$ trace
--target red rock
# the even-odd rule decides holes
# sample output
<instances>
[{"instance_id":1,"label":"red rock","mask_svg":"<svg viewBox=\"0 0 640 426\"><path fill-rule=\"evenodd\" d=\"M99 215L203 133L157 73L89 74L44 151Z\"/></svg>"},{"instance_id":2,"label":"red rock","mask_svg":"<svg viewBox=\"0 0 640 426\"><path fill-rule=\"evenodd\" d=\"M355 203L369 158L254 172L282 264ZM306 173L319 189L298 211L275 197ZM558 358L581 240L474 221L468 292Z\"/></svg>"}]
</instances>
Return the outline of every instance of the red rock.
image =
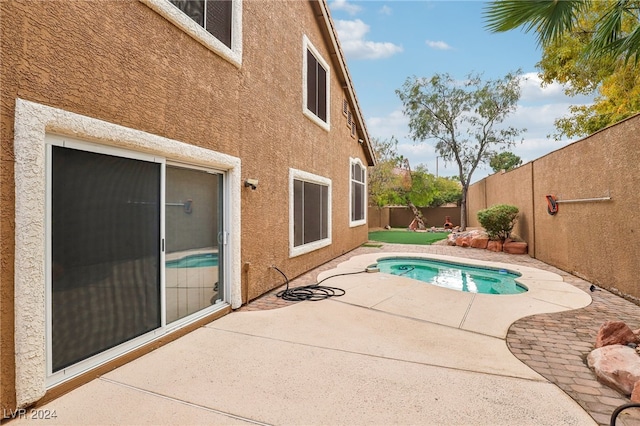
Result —
<instances>
[{"instance_id":1,"label":"red rock","mask_svg":"<svg viewBox=\"0 0 640 426\"><path fill-rule=\"evenodd\" d=\"M506 241L503 245L503 250L505 253L514 254L527 254L528 250L527 249L527 242L522 242Z\"/></svg>"},{"instance_id":2,"label":"red rock","mask_svg":"<svg viewBox=\"0 0 640 426\"><path fill-rule=\"evenodd\" d=\"M490 240L489 242L488 240L487 250L489 250L495 252L501 252L503 249L503 243L500 241L496 241Z\"/></svg>"},{"instance_id":3,"label":"red rock","mask_svg":"<svg viewBox=\"0 0 640 426\"><path fill-rule=\"evenodd\" d=\"M637 381L634 386L632 391L630 399L631 399L631 402L640 403L640 381Z\"/></svg>"},{"instance_id":4,"label":"red rock","mask_svg":"<svg viewBox=\"0 0 640 426\"><path fill-rule=\"evenodd\" d=\"M457 239L456 244L457 246L464 247L470 247L472 238L472 237L468 235Z\"/></svg>"},{"instance_id":5,"label":"red rock","mask_svg":"<svg viewBox=\"0 0 640 426\"><path fill-rule=\"evenodd\" d=\"M596 338L595 347L599 348L604 346L617 344L624 345L631 343L637 343L638 339L632 330L622 321L606 321L600 328Z\"/></svg>"},{"instance_id":6,"label":"red rock","mask_svg":"<svg viewBox=\"0 0 640 426\"><path fill-rule=\"evenodd\" d=\"M632 348L621 345L610 345L593 350L587 357L588 366L593 369L599 381L627 395L631 395L635 385L640 379L640 358Z\"/></svg>"},{"instance_id":7,"label":"red rock","mask_svg":"<svg viewBox=\"0 0 640 426\"><path fill-rule=\"evenodd\" d=\"M474 248L482 249L486 249L488 244L489 240L488 236L484 235L477 235L472 237L470 244L471 247Z\"/></svg>"}]
</instances>

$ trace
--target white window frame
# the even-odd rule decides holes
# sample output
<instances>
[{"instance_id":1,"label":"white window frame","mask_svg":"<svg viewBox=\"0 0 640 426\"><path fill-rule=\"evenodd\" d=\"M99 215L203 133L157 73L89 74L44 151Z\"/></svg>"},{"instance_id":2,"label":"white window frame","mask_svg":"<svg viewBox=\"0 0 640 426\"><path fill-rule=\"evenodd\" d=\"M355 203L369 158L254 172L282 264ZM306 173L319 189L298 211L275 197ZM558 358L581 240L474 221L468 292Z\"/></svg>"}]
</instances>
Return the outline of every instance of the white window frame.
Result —
<instances>
[{"instance_id":1,"label":"white window frame","mask_svg":"<svg viewBox=\"0 0 640 426\"><path fill-rule=\"evenodd\" d=\"M367 183L367 169L359 158L350 158L349 175L349 227L355 227L365 225L367 222L367 208L368 204ZM364 203L363 207L364 219L354 221L351 219L354 207L353 204L353 184L354 182L359 184L362 183L363 187L364 198L363 203ZM362 168L364 177L364 182L354 181L352 173L352 168L354 164L358 165Z\"/></svg>"},{"instance_id":2,"label":"white window frame","mask_svg":"<svg viewBox=\"0 0 640 426\"><path fill-rule=\"evenodd\" d=\"M229 62L240 68L242 64L243 49L242 40L242 0L233 0L232 5L231 48L228 47L178 8L167 0L139 0L165 18L170 22L209 49Z\"/></svg>"},{"instance_id":3,"label":"white window frame","mask_svg":"<svg viewBox=\"0 0 640 426\"><path fill-rule=\"evenodd\" d=\"M241 278L241 162L239 158L78 114L28 101L16 99L14 128L15 182L15 252L14 259L16 400L17 406L27 406L42 398L53 383L47 376L47 324L46 293L48 276L46 259L47 251L47 176L50 172L47 166L47 152L50 148L48 134L69 135L102 150L124 150L140 157L168 159L182 163L225 172L225 230L228 236L225 263L225 300L235 309L242 305ZM67 380L91 367L85 365L82 370L75 370L55 379L57 384ZM144 336L152 341L167 331L157 329ZM133 343L131 347L121 346L125 353L145 343L141 340Z\"/></svg>"},{"instance_id":4,"label":"white window frame","mask_svg":"<svg viewBox=\"0 0 640 426\"><path fill-rule=\"evenodd\" d=\"M303 56L302 77L303 75L302 87L303 101L302 106L304 115L326 131L330 131L330 117L331 103L330 90L331 72L328 62L321 56L319 52L311 42L307 36L303 34L303 48L302 50ZM308 82L307 69L307 53L308 49L312 53L315 58L322 66L326 71L326 122L321 119L313 112L307 108L307 102L308 98L307 93Z\"/></svg>"},{"instance_id":5,"label":"white window frame","mask_svg":"<svg viewBox=\"0 0 640 426\"><path fill-rule=\"evenodd\" d=\"M331 179L327 178L303 171L291 168L289 172L289 247L290 257L294 257L314 251L332 244L332 183ZM294 219L294 180L303 181L329 187L328 188L327 205L326 209L327 219L327 238L295 247Z\"/></svg>"}]
</instances>

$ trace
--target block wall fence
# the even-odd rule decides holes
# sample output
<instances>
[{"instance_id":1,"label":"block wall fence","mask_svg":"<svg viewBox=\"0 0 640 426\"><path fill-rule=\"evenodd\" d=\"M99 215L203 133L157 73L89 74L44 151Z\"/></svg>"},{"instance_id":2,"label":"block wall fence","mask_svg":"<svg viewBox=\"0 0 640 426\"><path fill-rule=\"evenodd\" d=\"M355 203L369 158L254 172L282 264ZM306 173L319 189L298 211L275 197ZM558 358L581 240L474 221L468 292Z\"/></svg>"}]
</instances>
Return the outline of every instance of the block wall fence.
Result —
<instances>
[{"instance_id":1,"label":"block wall fence","mask_svg":"<svg viewBox=\"0 0 640 426\"><path fill-rule=\"evenodd\" d=\"M638 275L640 252L640 113L506 173L497 173L471 185L468 196L468 227L480 227L477 217L478 211L496 204L513 204L521 211L513 232L528 243L530 256L568 272L636 302L640 302L640 282ZM553 195L559 201L556 215L549 214L546 195Z\"/></svg>"}]
</instances>

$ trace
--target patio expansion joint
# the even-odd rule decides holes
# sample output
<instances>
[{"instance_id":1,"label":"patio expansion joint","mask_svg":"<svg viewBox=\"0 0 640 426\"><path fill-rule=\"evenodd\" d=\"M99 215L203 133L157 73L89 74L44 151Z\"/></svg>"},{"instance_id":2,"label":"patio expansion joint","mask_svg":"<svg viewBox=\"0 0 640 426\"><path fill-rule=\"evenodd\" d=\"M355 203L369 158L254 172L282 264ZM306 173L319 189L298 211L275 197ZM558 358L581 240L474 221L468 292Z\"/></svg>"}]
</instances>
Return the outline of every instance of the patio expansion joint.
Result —
<instances>
[{"instance_id":1,"label":"patio expansion joint","mask_svg":"<svg viewBox=\"0 0 640 426\"><path fill-rule=\"evenodd\" d=\"M237 415L190 402L151 391L117 381L102 376L98 378L98 380L118 386L124 387L134 391L142 393L188 406L224 416L249 423L262 426L271 426L271 424L262 422L249 418Z\"/></svg>"},{"instance_id":2,"label":"patio expansion joint","mask_svg":"<svg viewBox=\"0 0 640 426\"><path fill-rule=\"evenodd\" d=\"M297 342L285 339L229 330L215 327L210 324L207 328L218 331L238 335L279 342L289 343L288 344L337 352L363 356L376 359L424 366L441 368L453 371L458 371L476 374L505 378L510 378L516 380L523 380L528 382L545 383L556 386L541 375L542 379L535 379L506 374L500 374L463 368L459 368L431 363L415 361L363 352L342 349L314 344ZM503 341L503 339L497 337L473 332L469 333L477 334ZM444 327L452 329L458 329L455 327L442 325ZM434 324L438 324L426 321L418 320L416 321ZM386 312L373 310L380 313L389 314ZM408 317L398 316L402 318L413 319Z\"/></svg>"},{"instance_id":3,"label":"patio expansion joint","mask_svg":"<svg viewBox=\"0 0 640 426\"><path fill-rule=\"evenodd\" d=\"M462 328L462 326L467 315L471 308L473 298L471 301L459 326L455 326L444 324L437 322L403 315L382 310L371 307L364 306L342 301L338 299L332 299L331 301L344 304L358 308L367 310L386 315L421 323L435 325L451 329L464 331L464 332L503 341L506 341L506 337L499 337L494 335L482 333L474 330L469 330Z\"/></svg>"},{"instance_id":4,"label":"patio expansion joint","mask_svg":"<svg viewBox=\"0 0 640 426\"><path fill-rule=\"evenodd\" d=\"M476 295L475 293L472 293L472 297L462 318L458 326L459 329L463 329L462 328L464 324L475 299Z\"/></svg>"}]
</instances>

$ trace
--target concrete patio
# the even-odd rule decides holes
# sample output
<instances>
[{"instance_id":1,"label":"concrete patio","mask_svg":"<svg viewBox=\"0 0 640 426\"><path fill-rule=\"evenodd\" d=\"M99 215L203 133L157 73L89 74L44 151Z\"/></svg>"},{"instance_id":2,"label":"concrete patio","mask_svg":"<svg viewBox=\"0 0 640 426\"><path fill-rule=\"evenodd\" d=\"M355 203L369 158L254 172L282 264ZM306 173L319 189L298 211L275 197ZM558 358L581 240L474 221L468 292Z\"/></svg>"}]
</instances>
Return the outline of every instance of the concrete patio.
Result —
<instances>
[{"instance_id":1,"label":"concrete patio","mask_svg":"<svg viewBox=\"0 0 640 426\"><path fill-rule=\"evenodd\" d=\"M508 339L523 318L536 314L551 315L589 306L593 298L565 274L528 257L443 246L398 246L387 244L379 248L359 248L291 282L292 287L336 274L361 270L385 253L402 252L409 255L464 256L466 262L498 265L509 263L509 269L521 271L528 293L504 296L463 293L379 273L335 277L322 283L346 289L346 296L317 302L287 303L270 294L151 353L109 373L37 409L55 411L57 418L37 423L64 424L286 424L557 425L605 424L605 415L599 417L545 373L539 373L516 357ZM611 405L624 404L625 398L611 393ZM631 311L638 306L626 302L620 306ZM35 422L18 418L11 425ZM571 366L584 362L567 357ZM603 291L598 296L617 297ZM520 346L521 355L528 355Z\"/></svg>"}]
</instances>

